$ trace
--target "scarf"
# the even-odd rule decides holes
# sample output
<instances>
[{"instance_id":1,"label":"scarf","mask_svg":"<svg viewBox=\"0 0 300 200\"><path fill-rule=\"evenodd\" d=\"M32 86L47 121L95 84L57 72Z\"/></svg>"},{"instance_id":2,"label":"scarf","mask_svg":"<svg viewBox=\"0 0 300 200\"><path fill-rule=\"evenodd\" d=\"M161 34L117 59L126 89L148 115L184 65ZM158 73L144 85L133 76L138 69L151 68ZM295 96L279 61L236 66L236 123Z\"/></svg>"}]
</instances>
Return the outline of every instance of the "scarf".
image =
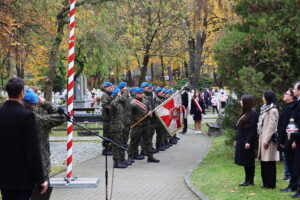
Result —
<instances>
[{"instance_id":1,"label":"scarf","mask_svg":"<svg viewBox=\"0 0 300 200\"><path fill-rule=\"evenodd\" d=\"M262 131L263 121L265 117L272 108L276 108L276 104L275 106L273 103L269 105L263 105L261 108L259 118L257 129L258 134L262 134Z\"/></svg>"}]
</instances>

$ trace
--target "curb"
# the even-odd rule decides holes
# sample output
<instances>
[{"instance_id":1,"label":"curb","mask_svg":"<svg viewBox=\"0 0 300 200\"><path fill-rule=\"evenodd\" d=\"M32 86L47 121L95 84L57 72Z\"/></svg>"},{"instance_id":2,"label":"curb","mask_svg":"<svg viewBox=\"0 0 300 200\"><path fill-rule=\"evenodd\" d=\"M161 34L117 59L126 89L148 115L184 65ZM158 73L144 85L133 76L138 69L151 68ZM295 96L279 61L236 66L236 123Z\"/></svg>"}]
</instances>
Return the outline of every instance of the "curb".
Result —
<instances>
[{"instance_id":1,"label":"curb","mask_svg":"<svg viewBox=\"0 0 300 200\"><path fill-rule=\"evenodd\" d=\"M202 160L203 159L196 161L197 166L193 169L190 170L184 177L184 181L186 185L192 193L193 193L201 200L209 200L206 196L199 191L191 184L190 180L192 173L198 166ZM205 158L208 153L211 145L211 140L209 137L209 141L208 148L205 156Z\"/></svg>"}]
</instances>

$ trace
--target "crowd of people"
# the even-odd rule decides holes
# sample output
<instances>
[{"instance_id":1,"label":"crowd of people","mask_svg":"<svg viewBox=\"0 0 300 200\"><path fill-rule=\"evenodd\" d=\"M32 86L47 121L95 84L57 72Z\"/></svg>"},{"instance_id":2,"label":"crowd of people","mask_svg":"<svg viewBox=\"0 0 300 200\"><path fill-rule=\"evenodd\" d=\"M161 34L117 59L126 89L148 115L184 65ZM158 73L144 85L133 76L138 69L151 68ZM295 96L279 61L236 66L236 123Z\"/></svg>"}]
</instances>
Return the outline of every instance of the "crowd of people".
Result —
<instances>
[{"instance_id":1,"label":"crowd of people","mask_svg":"<svg viewBox=\"0 0 300 200\"><path fill-rule=\"evenodd\" d=\"M296 198L300 198L299 178L300 174L300 135L299 131L300 123L300 82L296 82L293 88L288 89L284 94L282 98L285 103L283 109L279 113L279 106L276 96L273 91L269 90L265 91L262 96L262 104L259 116L254 109L253 97L248 94L243 95L240 102L242 109L237 125L237 133L234 141L235 149L235 162L237 165L244 166L245 176L245 182L239 185L244 187L254 185L255 167L255 157L261 162L261 176L263 185L261 187L265 189L272 189L276 188L276 161L279 161L281 152L285 165L284 181L289 179L289 183L286 188L279 190L282 192L297 192L291 197Z\"/></svg>"}]
</instances>

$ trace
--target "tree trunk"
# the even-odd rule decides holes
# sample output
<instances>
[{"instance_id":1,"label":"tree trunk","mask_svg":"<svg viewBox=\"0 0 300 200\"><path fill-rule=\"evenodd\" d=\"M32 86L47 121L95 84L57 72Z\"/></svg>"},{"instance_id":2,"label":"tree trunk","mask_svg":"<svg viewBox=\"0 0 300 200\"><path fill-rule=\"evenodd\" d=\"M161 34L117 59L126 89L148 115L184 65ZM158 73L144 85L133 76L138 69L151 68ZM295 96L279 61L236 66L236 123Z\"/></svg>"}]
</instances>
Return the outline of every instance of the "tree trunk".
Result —
<instances>
[{"instance_id":1,"label":"tree trunk","mask_svg":"<svg viewBox=\"0 0 300 200\"><path fill-rule=\"evenodd\" d=\"M216 84L219 88L223 88L223 83L218 76L218 75L214 70L213 74L214 80Z\"/></svg>"},{"instance_id":2,"label":"tree trunk","mask_svg":"<svg viewBox=\"0 0 300 200\"><path fill-rule=\"evenodd\" d=\"M56 76L56 69L57 57L59 49L59 47L62 41L63 35L63 30L66 23L64 20L65 16L66 18L66 13L65 15L58 15L57 18L57 29L56 36L52 44L51 50L50 51L49 68L49 72L45 83L44 96L47 101L52 102L52 99L53 83Z\"/></svg>"},{"instance_id":3,"label":"tree trunk","mask_svg":"<svg viewBox=\"0 0 300 200\"><path fill-rule=\"evenodd\" d=\"M165 77L164 70L164 65L163 56L160 56L161 66L162 72L161 73L163 86L165 86L165 78L164 75Z\"/></svg>"},{"instance_id":4,"label":"tree trunk","mask_svg":"<svg viewBox=\"0 0 300 200\"><path fill-rule=\"evenodd\" d=\"M193 88L191 89L196 89L192 87L195 85L193 84L194 78L193 80L194 74L194 68L195 62L194 64L195 58L195 42L194 38L189 38L188 42L189 54L189 74L188 78L189 76L190 86Z\"/></svg>"},{"instance_id":5,"label":"tree trunk","mask_svg":"<svg viewBox=\"0 0 300 200\"><path fill-rule=\"evenodd\" d=\"M143 58L143 62L141 70L141 78L140 76L139 84L140 84L145 81L146 73L147 73L147 69L150 58L149 51L146 51Z\"/></svg>"},{"instance_id":6,"label":"tree trunk","mask_svg":"<svg viewBox=\"0 0 300 200\"><path fill-rule=\"evenodd\" d=\"M129 68L127 71L127 77L128 85L131 87L134 85L132 77L131 71Z\"/></svg>"},{"instance_id":7,"label":"tree trunk","mask_svg":"<svg viewBox=\"0 0 300 200\"><path fill-rule=\"evenodd\" d=\"M187 75L189 75L189 71L188 67L189 67L186 61L184 61L183 67L183 71L185 76L183 77L188 78L190 77Z\"/></svg>"},{"instance_id":8,"label":"tree trunk","mask_svg":"<svg viewBox=\"0 0 300 200\"><path fill-rule=\"evenodd\" d=\"M153 63L151 63L151 77L153 82L155 80L155 76L154 71Z\"/></svg>"},{"instance_id":9,"label":"tree trunk","mask_svg":"<svg viewBox=\"0 0 300 200\"><path fill-rule=\"evenodd\" d=\"M173 80L173 77L172 70L170 66L168 66L168 70L169 82L170 84Z\"/></svg>"}]
</instances>

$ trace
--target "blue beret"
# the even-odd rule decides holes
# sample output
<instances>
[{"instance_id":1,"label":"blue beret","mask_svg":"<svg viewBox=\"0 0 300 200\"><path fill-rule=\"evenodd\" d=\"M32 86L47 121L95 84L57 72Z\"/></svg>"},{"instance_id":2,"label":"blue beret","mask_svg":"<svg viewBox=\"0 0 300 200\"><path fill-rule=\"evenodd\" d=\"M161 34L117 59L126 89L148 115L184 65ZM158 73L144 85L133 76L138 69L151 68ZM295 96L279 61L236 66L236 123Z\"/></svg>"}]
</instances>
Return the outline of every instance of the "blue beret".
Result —
<instances>
[{"instance_id":1,"label":"blue beret","mask_svg":"<svg viewBox=\"0 0 300 200\"><path fill-rule=\"evenodd\" d=\"M150 83L148 85L149 88L152 88L153 85Z\"/></svg>"},{"instance_id":2,"label":"blue beret","mask_svg":"<svg viewBox=\"0 0 300 200\"><path fill-rule=\"evenodd\" d=\"M106 87L112 86L112 83L108 82L104 82L106 83L102 83L104 84L101 86Z\"/></svg>"},{"instance_id":3,"label":"blue beret","mask_svg":"<svg viewBox=\"0 0 300 200\"><path fill-rule=\"evenodd\" d=\"M163 93L166 93L166 89L164 87L162 90Z\"/></svg>"},{"instance_id":4,"label":"blue beret","mask_svg":"<svg viewBox=\"0 0 300 200\"><path fill-rule=\"evenodd\" d=\"M133 93L135 91L135 87L131 87L129 90L130 93Z\"/></svg>"},{"instance_id":5,"label":"blue beret","mask_svg":"<svg viewBox=\"0 0 300 200\"><path fill-rule=\"evenodd\" d=\"M115 96L119 93L120 89L119 87L115 87L113 93L112 91L112 96Z\"/></svg>"},{"instance_id":6,"label":"blue beret","mask_svg":"<svg viewBox=\"0 0 300 200\"><path fill-rule=\"evenodd\" d=\"M147 87L148 86L148 82L144 82L141 84L141 88Z\"/></svg>"},{"instance_id":7,"label":"blue beret","mask_svg":"<svg viewBox=\"0 0 300 200\"><path fill-rule=\"evenodd\" d=\"M136 88L135 91L136 94L142 94L143 93L143 89L141 88Z\"/></svg>"},{"instance_id":8,"label":"blue beret","mask_svg":"<svg viewBox=\"0 0 300 200\"><path fill-rule=\"evenodd\" d=\"M162 89L160 88L156 88L155 91L156 94L162 91Z\"/></svg>"},{"instance_id":9,"label":"blue beret","mask_svg":"<svg viewBox=\"0 0 300 200\"><path fill-rule=\"evenodd\" d=\"M37 95L30 89L26 89L24 97L24 101L25 101L30 104L38 104L39 100Z\"/></svg>"},{"instance_id":10,"label":"blue beret","mask_svg":"<svg viewBox=\"0 0 300 200\"><path fill-rule=\"evenodd\" d=\"M170 90L173 95L175 92L174 90Z\"/></svg>"},{"instance_id":11,"label":"blue beret","mask_svg":"<svg viewBox=\"0 0 300 200\"><path fill-rule=\"evenodd\" d=\"M127 83L125 82L120 82L119 85L120 90L121 89L127 86Z\"/></svg>"}]
</instances>

